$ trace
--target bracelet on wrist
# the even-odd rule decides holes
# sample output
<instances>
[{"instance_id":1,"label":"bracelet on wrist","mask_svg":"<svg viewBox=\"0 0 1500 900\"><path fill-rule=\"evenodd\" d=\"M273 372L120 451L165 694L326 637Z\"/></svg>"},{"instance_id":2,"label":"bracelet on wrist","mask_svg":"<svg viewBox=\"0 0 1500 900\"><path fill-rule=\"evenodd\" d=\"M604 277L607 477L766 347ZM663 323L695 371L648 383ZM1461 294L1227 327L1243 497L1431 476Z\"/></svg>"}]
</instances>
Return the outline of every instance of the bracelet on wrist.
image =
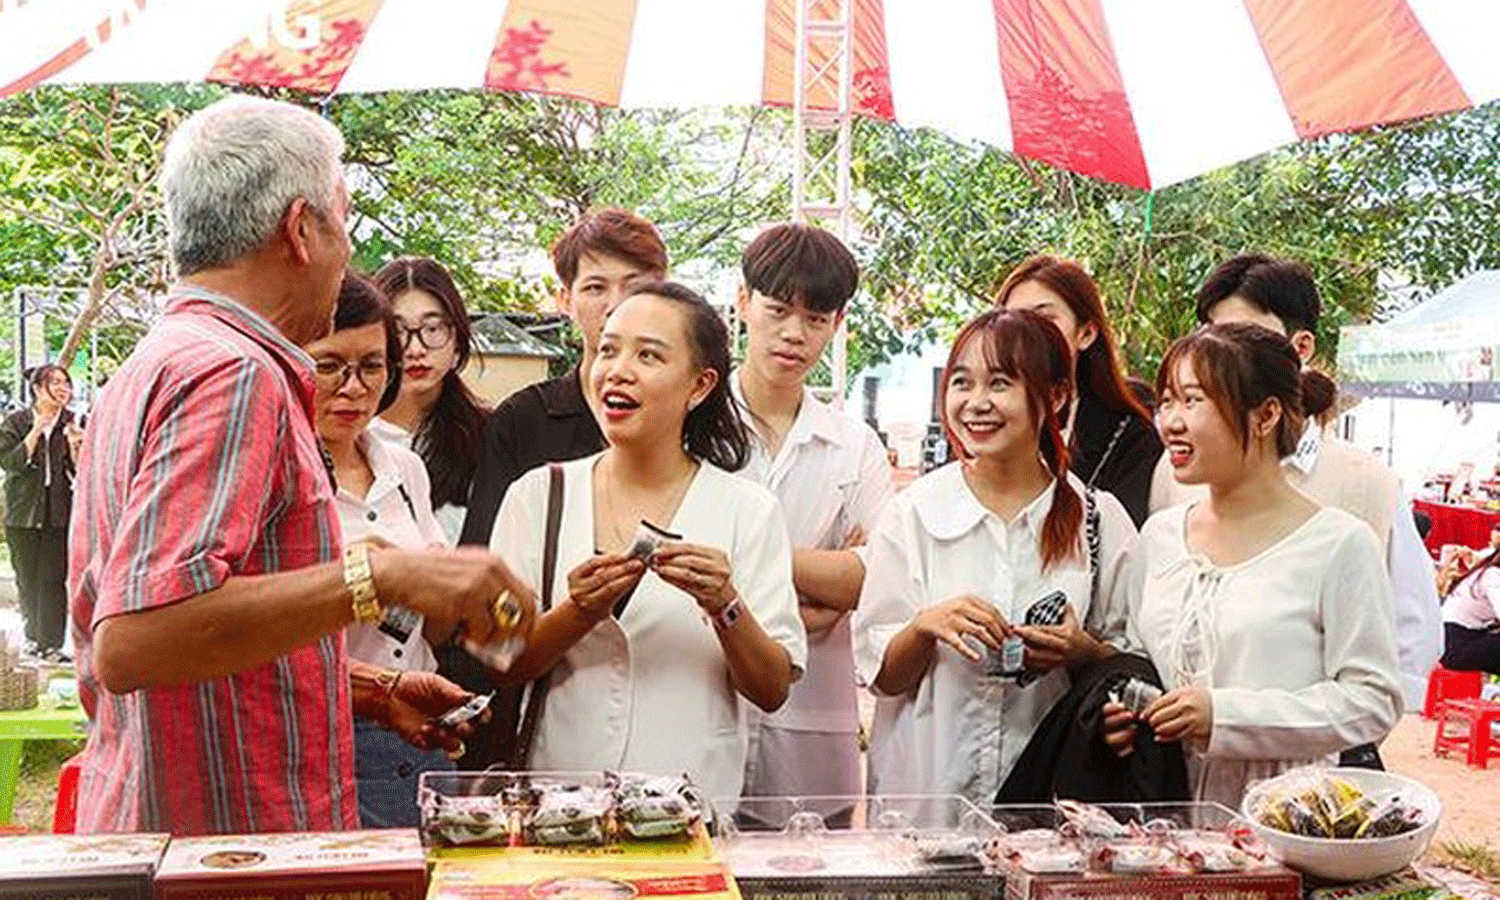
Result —
<instances>
[{"instance_id":1,"label":"bracelet on wrist","mask_svg":"<svg viewBox=\"0 0 1500 900\"><path fill-rule=\"evenodd\" d=\"M709 616L716 629L727 630L733 627L743 616L744 610L742 601L737 596Z\"/></svg>"},{"instance_id":2,"label":"bracelet on wrist","mask_svg":"<svg viewBox=\"0 0 1500 900\"><path fill-rule=\"evenodd\" d=\"M376 592L370 560L370 545L365 542L356 542L345 547L343 554L343 582L350 594L354 622L362 624L372 624L380 620L382 611Z\"/></svg>"}]
</instances>

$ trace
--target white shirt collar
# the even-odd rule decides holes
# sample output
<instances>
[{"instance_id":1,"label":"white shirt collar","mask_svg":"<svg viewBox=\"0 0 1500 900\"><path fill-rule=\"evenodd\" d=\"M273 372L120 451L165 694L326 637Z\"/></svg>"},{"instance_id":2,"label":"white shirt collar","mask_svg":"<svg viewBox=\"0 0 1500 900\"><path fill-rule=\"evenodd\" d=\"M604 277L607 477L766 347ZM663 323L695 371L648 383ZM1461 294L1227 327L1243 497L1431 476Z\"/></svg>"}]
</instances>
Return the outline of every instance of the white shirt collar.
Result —
<instances>
[{"instance_id":1,"label":"white shirt collar","mask_svg":"<svg viewBox=\"0 0 1500 900\"><path fill-rule=\"evenodd\" d=\"M338 492L349 500L372 506L387 494L403 487L401 473L386 441L375 427L379 419L374 419L368 427L356 437L356 446L364 455L373 476L371 485L364 498L357 498L341 487Z\"/></svg>"},{"instance_id":2,"label":"white shirt collar","mask_svg":"<svg viewBox=\"0 0 1500 900\"><path fill-rule=\"evenodd\" d=\"M827 404L818 399L804 386L802 398L797 414L783 442L783 447L800 445L815 439L835 444L843 444L847 437L838 425L837 413ZM742 367L737 367L731 372L730 379L731 393L756 438L758 434L753 427L751 410L744 396L740 378Z\"/></svg>"},{"instance_id":3,"label":"white shirt collar","mask_svg":"<svg viewBox=\"0 0 1500 900\"><path fill-rule=\"evenodd\" d=\"M1284 465L1295 468L1305 475L1310 474L1317 461L1323 441L1322 427L1315 418L1309 417L1305 422L1303 431L1296 448L1293 453L1282 461Z\"/></svg>"},{"instance_id":4,"label":"white shirt collar","mask_svg":"<svg viewBox=\"0 0 1500 900\"><path fill-rule=\"evenodd\" d=\"M937 540L955 540L978 526L988 517L993 517L1001 527L1022 528L1037 534L1050 511L1055 490L1055 479L1009 523L1004 523L979 501L963 478L963 461L954 461L926 476L932 480L914 495L914 506L924 528Z\"/></svg>"}]
</instances>

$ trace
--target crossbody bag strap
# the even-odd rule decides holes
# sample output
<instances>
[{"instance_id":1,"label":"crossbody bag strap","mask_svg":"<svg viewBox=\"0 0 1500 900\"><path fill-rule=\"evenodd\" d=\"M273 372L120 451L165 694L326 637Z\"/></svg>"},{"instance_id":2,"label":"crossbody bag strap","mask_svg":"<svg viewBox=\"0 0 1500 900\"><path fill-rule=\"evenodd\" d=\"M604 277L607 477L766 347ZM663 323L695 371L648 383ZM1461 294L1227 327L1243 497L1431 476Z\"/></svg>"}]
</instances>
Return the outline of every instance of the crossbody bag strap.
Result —
<instances>
[{"instance_id":1,"label":"crossbody bag strap","mask_svg":"<svg viewBox=\"0 0 1500 900\"><path fill-rule=\"evenodd\" d=\"M539 604L542 613L550 610L563 505L564 479L562 466L552 462L549 466L549 488L543 551L542 586ZM516 743L516 757L513 763L516 769L527 769L542 709L549 687L549 673L544 673L531 682Z\"/></svg>"},{"instance_id":2,"label":"crossbody bag strap","mask_svg":"<svg viewBox=\"0 0 1500 900\"><path fill-rule=\"evenodd\" d=\"M1097 602L1100 579L1100 570L1102 554L1102 538L1100 532L1100 516L1095 489L1090 486L1085 486L1085 504L1086 510L1085 533L1091 578L1090 604Z\"/></svg>"}]
</instances>

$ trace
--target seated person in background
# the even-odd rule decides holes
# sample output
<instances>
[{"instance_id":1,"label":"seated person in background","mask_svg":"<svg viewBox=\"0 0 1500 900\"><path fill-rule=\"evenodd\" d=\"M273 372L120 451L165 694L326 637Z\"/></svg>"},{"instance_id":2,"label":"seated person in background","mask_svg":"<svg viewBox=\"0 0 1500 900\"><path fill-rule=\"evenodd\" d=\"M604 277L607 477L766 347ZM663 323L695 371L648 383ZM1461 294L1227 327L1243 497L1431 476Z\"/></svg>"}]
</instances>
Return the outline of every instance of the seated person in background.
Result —
<instances>
[{"instance_id":1,"label":"seated person in background","mask_svg":"<svg viewBox=\"0 0 1500 900\"><path fill-rule=\"evenodd\" d=\"M1440 662L1445 668L1456 671L1480 671L1500 675L1500 606L1500 571L1493 566L1500 550L1494 549L1448 594L1443 606L1445 649ZM1492 534L1500 534L1500 525Z\"/></svg>"}]
</instances>

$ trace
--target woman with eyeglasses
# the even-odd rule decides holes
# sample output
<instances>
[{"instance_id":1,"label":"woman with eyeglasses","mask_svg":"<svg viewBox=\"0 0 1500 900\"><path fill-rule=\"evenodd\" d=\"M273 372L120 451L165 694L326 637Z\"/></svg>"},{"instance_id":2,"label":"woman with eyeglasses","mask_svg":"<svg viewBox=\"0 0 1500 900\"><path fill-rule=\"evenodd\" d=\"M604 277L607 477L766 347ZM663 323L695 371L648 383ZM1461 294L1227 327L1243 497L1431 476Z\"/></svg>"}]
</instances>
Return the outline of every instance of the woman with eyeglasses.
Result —
<instances>
[{"instance_id":1,"label":"woman with eyeglasses","mask_svg":"<svg viewBox=\"0 0 1500 900\"><path fill-rule=\"evenodd\" d=\"M399 343L402 349L400 391L374 428L381 436L409 443L424 461L431 483L430 501L449 545L455 544L462 527L473 475L476 468L486 409L459 377L471 353L471 332L464 300L447 269L430 258L402 257L385 264L374 276L375 285L391 300L398 318Z\"/></svg>"},{"instance_id":2,"label":"woman with eyeglasses","mask_svg":"<svg viewBox=\"0 0 1500 900\"><path fill-rule=\"evenodd\" d=\"M370 280L348 272L341 285L332 334L304 348L314 361L316 428L326 450L336 486L335 501L344 545L369 540L403 549L422 549L447 543L431 507L427 472L419 457L403 445L372 436L370 426L377 413L391 405L401 388L399 325L390 303ZM377 722L355 716L355 764L359 814L364 827L414 827L417 823L416 782L423 771L451 769L452 765L436 745L450 737L425 728L418 736L419 746ZM394 677L427 683L435 690L459 691L439 675L432 647L444 641L455 626L394 605L386 609L378 624L350 624L345 633L348 656L398 674Z\"/></svg>"}]
</instances>

